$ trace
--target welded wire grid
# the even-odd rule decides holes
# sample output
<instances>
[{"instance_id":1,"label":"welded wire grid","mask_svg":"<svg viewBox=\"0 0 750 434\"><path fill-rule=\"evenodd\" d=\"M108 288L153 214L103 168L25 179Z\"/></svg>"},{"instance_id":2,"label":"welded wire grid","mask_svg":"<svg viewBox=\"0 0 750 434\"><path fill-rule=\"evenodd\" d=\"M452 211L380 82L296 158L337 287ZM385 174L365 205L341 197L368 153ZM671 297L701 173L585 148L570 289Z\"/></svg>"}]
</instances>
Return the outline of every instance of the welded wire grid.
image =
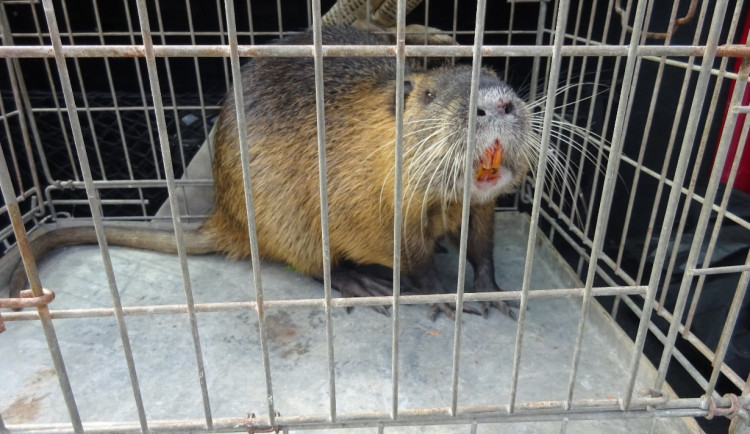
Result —
<instances>
[{"instance_id":1,"label":"welded wire grid","mask_svg":"<svg viewBox=\"0 0 750 434\"><path fill-rule=\"evenodd\" d=\"M252 17L251 2L215 2L216 20L207 30L193 22L190 0L185 1L188 30L165 29L160 1L121 2L123 23L110 30L101 21L101 1L92 0L91 14L96 25L84 31L72 27L66 2L5 1L0 6L0 21L7 75L0 104L4 132L0 168L3 197L1 237L5 250L18 242L34 295L43 294L25 233L51 217L90 215L96 229L114 308L2 312L5 321L41 320L70 417L70 424L31 428L69 431L230 430L250 425L256 428L383 427L426 424L464 424L473 433L482 422L559 420L563 432L569 419L707 416L710 406L722 409L736 404L731 396L720 396L716 389L720 376L728 380L741 405L750 404L750 379L741 378L724 360L750 277L750 254L743 265L715 267L710 262L724 221L750 230L750 222L728 210L730 188L725 188L718 203L721 175L736 125L742 132L726 185L733 186L750 123L737 123L750 109L741 103L750 70L749 47L735 45L743 2L702 2L693 20L693 42L673 46L679 2L674 3L664 37L656 43L649 39L654 5L643 0L628 3L623 12L619 3L594 0L589 9L572 6L570 0L534 3L539 15L537 29L514 29L513 13L505 30L484 29L486 0L478 2L474 29L459 30L456 19L459 2L455 0L452 36L475 35L473 46L406 46L404 42L405 6L399 1L395 46L325 47L320 42L320 3L314 0L305 10L316 39L314 46L263 46L256 41L285 35L281 2L277 2L277 30L255 30L252 19L238 26L235 5ZM468 205L464 206L457 294L399 295L400 225L394 224L394 297L332 299L327 251L323 299L264 301L260 273L254 273L255 302L194 304L190 276L181 239L182 219L202 215L172 215L185 289L185 305L122 307L103 229L105 218L150 219L166 188L172 209L177 209L177 190L190 185L210 185L210 180L178 179L194 151L175 144L189 142L188 131L207 136L223 88L238 87L242 57L267 56L312 56L315 62L318 126L325 125L322 101L322 59L326 56L396 56L401 75L406 57L452 56L473 58L472 105L476 104L478 64L484 59L533 59L530 99L548 96L539 103L541 143L566 144L574 140L581 146L542 146L536 174L548 173L550 163L567 174L568 184L539 175L522 190L522 200L530 206L531 222L523 284L520 291L463 294ZM121 425L81 422L54 331L54 319L116 316L139 420ZM147 420L124 316L160 313L188 314L205 413L192 421ZM264 312L267 307L303 307L325 308L329 366L327 414L278 416L274 405ZM213 418L205 379L196 312L257 311L268 405L252 417ZM389 411L344 415L336 410L332 307L386 305L392 306L392 404ZM450 400L442 408L399 409L398 340L400 304L457 302ZM510 395L489 406L462 406L457 395L463 302L467 301L520 299ZM528 300L534 297L580 297L582 302L566 400L516 402ZM639 317L626 388L618 396L605 399L573 399L587 309L593 297L614 294L613 317L623 305ZM584 287L551 291L528 291L539 227L574 251ZM736 288L710 289L735 292L720 339L710 346L690 329L708 275L739 275ZM664 347L651 393L644 396L633 391L646 337L650 332ZM710 126L716 121L722 86L732 80L735 84L707 186L697 189L700 166L712 149ZM703 391L703 395L667 399L661 395L671 361L679 362ZM674 119L659 167L645 161L652 144L655 112L667 110ZM635 268L627 264L629 238L642 227L631 226L634 211L651 213ZM627 128L635 104L649 108L635 154L625 152L632 130ZM319 127L321 217L327 250L327 218L325 136ZM103 70L109 92L97 99L86 88L85 70L91 61ZM115 63L132 63L134 92L123 97L110 67ZM684 77L677 103L661 96L665 70L679 70ZM679 338L687 342L714 366L707 377L675 346ZM47 98L39 102L23 81L31 69L47 78ZM627 204L614 249L608 244L613 200ZM700 207L687 258L679 258L677 246L686 234L690 206ZM204 88L202 68L220 68L224 79L219 90ZM183 98L174 77L185 72L197 87L197 97ZM675 266L684 269L674 304L666 306L670 277ZM247 156L243 160L248 221L254 218ZM58 125L57 139L64 147L46 147L44 122ZM127 130L134 115L141 120L143 140L132 140ZM630 194L615 197L624 168L629 171ZM504 34L509 45L482 45L482 35ZM655 82L641 83L639 73L648 65L657 69ZM640 199L638 185L656 185L651 203ZM249 234L253 251L253 269L259 269L255 228L251 223ZM398 79L397 120L403 117L402 79ZM124 173L114 173L105 161L119 157ZM729 71L730 57L744 58L737 73ZM575 121L576 131L558 129L558 121ZM237 121L244 123L242 98L237 94ZM109 116L109 134L100 134L103 114ZM396 170L395 197L401 198L400 169ZM510 46L517 35L526 35L532 42ZM666 333L653 322L656 316L669 322ZM118 151L104 145L106 137L122 145ZM396 141L399 168L402 134L399 128ZM605 22L595 26L595 17L605 9ZM639 88L653 89L645 104ZM19 11L28 19L21 24L12 21ZM248 138L240 133L241 150ZM150 167L134 172L139 163ZM622 16L626 26L613 21Z\"/></svg>"}]
</instances>

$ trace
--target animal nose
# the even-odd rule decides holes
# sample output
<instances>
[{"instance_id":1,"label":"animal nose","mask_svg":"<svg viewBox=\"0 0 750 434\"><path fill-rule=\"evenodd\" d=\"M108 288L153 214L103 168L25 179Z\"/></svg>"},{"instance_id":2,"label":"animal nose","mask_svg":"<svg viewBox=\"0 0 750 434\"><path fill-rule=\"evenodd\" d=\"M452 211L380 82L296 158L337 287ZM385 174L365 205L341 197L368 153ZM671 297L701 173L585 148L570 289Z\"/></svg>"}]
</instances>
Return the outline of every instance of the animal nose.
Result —
<instances>
[{"instance_id":1,"label":"animal nose","mask_svg":"<svg viewBox=\"0 0 750 434\"><path fill-rule=\"evenodd\" d=\"M493 112L500 116L508 115L509 114L513 114L515 110L514 104L510 101L501 100L496 103L494 107L477 107L477 116L486 116L488 111Z\"/></svg>"},{"instance_id":2,"label":"animal nose","mask_svg":"<svg viewBox=\"0 0 750 434\"><path fill-rule=\"evenodd\" d=\"M512 102L510 101L506 101L502 100L498 102L497 107L497 112L501 115L512 114L514 111L514 106Z\"/></svg>"}]
</instances>

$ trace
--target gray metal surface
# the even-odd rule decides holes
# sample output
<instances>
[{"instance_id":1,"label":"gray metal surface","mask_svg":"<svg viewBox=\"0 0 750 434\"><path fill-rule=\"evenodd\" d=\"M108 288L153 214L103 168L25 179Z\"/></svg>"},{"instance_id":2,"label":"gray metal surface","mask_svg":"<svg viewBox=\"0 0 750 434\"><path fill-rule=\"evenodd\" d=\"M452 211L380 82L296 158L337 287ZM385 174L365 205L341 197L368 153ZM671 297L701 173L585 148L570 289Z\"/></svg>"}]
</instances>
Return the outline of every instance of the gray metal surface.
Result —
<instances>
[{"instance_id":1,"label":"gray metal surface","mask_svg":"<svg viewBox=\"0 0 750 434\"><path fill-rule=\"evenodd\" d=\"M204 412L190 327L187 314L125 315L149 427L171 420L193 420ZM84 428L98 427L94 422L125 421L137 424L137 415L115 320L111 317L54 320ZM266 324L275 408L283 416L328 414L328 357L324 309L304 307L266 310ZM197 313L212 415L217 420L244 417L248 412L265 413L266 388L259 347L257 316L251 311ZM359 412L389 412L391 401L391 320L366 307L357 307L348 315L343 308L333 308L337 413L343 417ZM17 373L3 378L0 412L11 430L19 424L70 423L38 321L7 321L8 331L0 335L0 371ZM565 400L580 308L580 297L529 299L518 385L518 402ZM450 407L453 334L454 324L443 316L434 323L428 319L425 305L400 306L398 410L406 413L417 408ZM514 338L518 323L494 311L488 319L470 315L463 316L458 393L458 407L492 405L509 397ZM595 302L588 312L573 400L606 399L619 395L625 387L632 344ZM179 260L176 256L112 247L110 252L124 307L185 303ZM111 307L108 285L97 247L64 248L39 265L41 281L56 288L54 309ZM188 257L196 304L253 300L252 271L248 262L231 262L217 256ZM529 217L514 213L500 213L496 220L496 253L499 282L509 291L521 287ZM629 418L615 419L599 414L601 420L567 421L568 432L646 432L653 427L654 432L691 432L696 428L692 419ZM322 298L322 285L279 264L260 264L266 300ZM537 246L529 290L581 287L580 283L543 237ZM552 421L516 424L479 424L476 432L559 432L562 421L559 414ZM470 424L459 425L386 428L385 432L470 432ZM456 282L456 252L437 255L445 282ZM638 388L654 382L654 369L644 360L638 376Z\"/></svg>"}]
</instances>

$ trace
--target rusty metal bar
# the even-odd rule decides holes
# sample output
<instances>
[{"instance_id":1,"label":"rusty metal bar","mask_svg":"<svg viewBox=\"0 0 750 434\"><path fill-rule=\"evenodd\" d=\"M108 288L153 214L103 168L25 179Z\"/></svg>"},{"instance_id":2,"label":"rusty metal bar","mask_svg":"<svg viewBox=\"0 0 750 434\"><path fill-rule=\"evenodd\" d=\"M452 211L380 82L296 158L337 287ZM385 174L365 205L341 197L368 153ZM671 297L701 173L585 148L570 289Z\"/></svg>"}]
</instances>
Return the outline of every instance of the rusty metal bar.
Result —
<instances>
[{"instance_id":1,"label":"rusty metal bar","mask_svg":"<svg viewBox=\"0 0 750 434\"><path fill-rule=\"evenodd\" d=\"M395 119L394 182L393 261L393 282L391 311L392 317L392 339L391 372L392 383L391 398L391 419L397 419L399 410L398 403L399 379L399 336L401 281L401 263L403 196L403 131L405 100L404 91L405 61L405 25L406 5L405 0L398 0L397 5L396 54Z\"/></svg>"},{"instance_id":2,"label":"rusty metal bar","mask_svg":"<svg viewBox=\"0 0 750 434\"><path fill-rule=\"evenodd\" d=\"M124 319L119 293L112 265L102 221L102 213L98 193L93 187L93 179L89 163L80 121L76 113L76 103L72 88L70 75L67 66L66 60L62 54L62 41L58 33L57 19L52 0L43 0L43 5L48 27L50 31L56 62L70 122L82 175L86 184L86 190L90 204L90 208L104 266L117 321L119 332L128 369L134 399L142 432L148 432L148 427L129 337ZM26 273L31 279L38 280L35 269L32 273Z\"/></svg>"},{"instance_id":3,"label":"rusty metal bar","mask_svg":"<svg viewBox=\"0 0 750 434\"><path fill-rule=\"evenodd\" d=\"M12 309L37 308L49 305L55 298L55 293L47 288L42 288L44 294L40 296L34 296L32 290L22 290L20 293L20 298L0 298L0 308Z\"/></svg>"},{"instance_id":4,"label":"rusty metal bar","mask_svg":"<svg viewBox=\"0 0 750 434\"><path fill-rule=\"evenodd\" d=\"M455 312L452 366L451 399L450 409L451 415L455 416L458 405L459 358L465 282L471 195L472 169L474 154L467 151L465 159L463 172L464 174L460 239L459 246L459 256ZM477 5L475 23L475 33L473 49L471 84L468 113L467 144L474 145L476 138L476 117L480 71L482 59L481 54L481 49L484 37L484 26L486 6L486 0L478 0Z\"/></svg>"},{"instance_id":5,"label":"rusty metal bar","mask_svg":"<svg viewBox=\"0 0 750 434\"><path fill-rule=\"evenodd\" d=\"M634 350L630 365L630 377L623 404L623 409L628 409L631 402L631 397L639 365L648 324L649 323L657 288L659 284L670 234L674 223L681 187L685 178L701 111L702 104L707 88L714 57L710 55L703 59L701 72L696 85L693 102L686 129L686 133L680 153L670 194L662 225L661 236L659 240L654 261L649 279L649 289L643 308L643 312L636 337ZM723 16L727 6L726 1L720 1L714 11L714 15L706 49L710 53L716 49L719 35L723 22ZM671 346L667 343L664 353L666 360L671 356ZM671 326L669 340L673 340L676 335L676 328ZM660 377L655 384L655 389L659 389L663 382Z\"/></svg>"},{"instance_id":6,"label":"rusty metal bar","mask_svg":"<svg viewBox=\"0 0 750 434\"><path fill-rule=\"evenodd\" d=\"M255 292L259 337L266 387L266 393L270 425L275 426L276 413L275 408L269 357L267 330L265 320L265 307L260 268L260 263L251 180L249 156L249 148L242 81L235 20L234 5L232 1L226 1L225 6L229 45L231 50L230 63L237 124L238 143L240 150L243 178L243 184L250 242L253 281Z\"/></svg>"},{"instance_id":7,"label":"rusty metal bar","mask_svg":"<svg viewBox=\"0 0 750 434\"><path fill-rule=\"evenodd\" d=\"M723 165L727 155L731 136L737 116L728 117L724 132L717 150L704 202L697 222L691 247L686 263L686 269L696 268L700 250L719 183ZM672 313L674 317L671 322L654 387L660 390L666 379L666 373L675 343L680 323L693 277L684 274L677 299ZM710 56L703 59L703 70L699 77L683 144L683 149L690 149L696 133L702 105L707 88L712 60ZM708 48L716 46L724 23L724 17L727 7L727 1L721 1L716 4L707 43ZM739 80L734 90L733 105L737 103L744 91L747 80ZM747 78L748 63L747 59L743 63L744 74Z\"/></svg>"},{"instance_id":8,"label":"rusty metal bar","mask_svg":"<svg viewBox=\"0 0 750 434\"><path fill-rule=\"evenodd\" d=\"M145 1L139 0L137 4L138 13L142 36L146 50L146 60L152 97L155 110L156 120L163 164L169 195L169 199L176 244L184 287L189 325L191 330L200 386L201 390L206 428L211 429L213 424L209 396L199 332L194 307L194 300L184 241L176 187L175 187L173 166L165 115L162 105L162 96L155 56L151 54L152 36L147 9ZM169 82L171 88L171 78Z\"/></svg>"},{"instance_id":9,"label":"rusty metal bar","mask_svg":"<svg viewBox=\"0 0 750 434\"><path fill-rule=\"evenodd\" d=\"M716 48L715 52L708 53L706 47L701 45L669 46L659 46L643 45L636 47L635 56L664 56L687 57L691 56L732 57L750 57L750 49L742 45L729 44ZM79 45L62 47L63 58L90 57L94 58L111 57L145 57L145 51L142 45ZM312 46L294 45L241 45L237 47L239 57L313 57ZM172 46L154 45L154 57L231 57L230 49L227 45L209 46L200 46L178 45ZM482 57L532 57L537 56L548 57L552 56L552 46L519 45L509 46L486 45L481 48ZM366 46L348 46L330 45L323 48L323 57L391 57L396 55L393 46ZM561 48L559 55L564 57L595 56L623 57L634 54L624 45L586 45L574 46L569 45ZM405 56L410 57L432 56L437 57L472 57L472 46L454 46L410 45L405 48ZM52 46L0 46L0 58L51 58L55 56Z\"/></svg>"},{"instance_id":10,"label":"rusty metal bar","mask_svg":"<svg viewBox=\"0 0 750 434\"><path fill-rule=\"evenodd\" d=\"M585 399L573 401L569 411L561 413L566 401L538 401L519 403L515 414L508 414L506 405L480 405L459 407L456 417L450 415L447 409L442 407L401 410L402 416L397 420L391 420L388 412L370 412L341 414L337 423L329 423L327 414L318 414L276 418L277 424L270 424L268 419L253 418L253 427L262 428L274 427L299 430L334 428L370 428L381 425L386 427L445 425L468 425L472 423L508 423L550 421L560 421L563 416L571 420L585 420L589 419L612 420L648 419L670 417L703 417L709 414L709 406L713 403L714 409L730 409L734 400L728 396L706 400L702 398L683 398L669 399L668 398L633 398L631 412L621 411L618 399ZM161 420L151 423L152 432L182 431L199 432L205 429L200 420L175 421ZM98 422L85 424L86 433L137 432L137 426L129 423L110 424ZM217 418L213 432L234 432L247 430L248 418ZM68 424L37 424L20 426L8 425L8 430L21 429L25 432L71 432ZM736 399L737 405L750 405L750 397L743 396Z\"/></svg>"},{"instance_id":11,"label":"rusty metal bar","mask_svg":"<svg viewBox=\"0 0 750 434\"><path fill-rule=\"evenodd\" d=\"M123 307L124 315L150 315L180 313L187 313L187 305L157 305L153 306L137 306ZM252 301L245 302L197 303L194 306L196 312L201 313L226 311L257 310L257 303ZM332 298L331 307L341 308L365 306L386 306L392 304L392 297L387 296L361 298ZM70 309L50 311L51 318L57 319L114 316L113 308L91 308L89 309ZM308 308L324 308L324 299L278 300L263 301L265 310ZM518 300L521 296L521 291L502 291L497 292L466 293L463 298L466 302ZM455 294L432 294L428 295L402 295L399 302L404 305L438 303L447 303L455 301ZM528 299L558 298L581 297L585 288L529 290ZM596 297L631 294L646 294L647 286L618 286L592 288L592 295ZM39 320L39 314L35 312L8 312L3 314L6 321Z\"/></svg>"},{"instance_id":12,"label":"rusty metal bar","mask_svg":"<svg viewBox=\"0 0 750 434\"><path fill-rule=\"evenodd\" d=\"M557 93L557 85L560 73L562 60L561 51L563 47L564 34L570 2L569 0L563 0L558 10L557 22L552 49L551 70L549 77L540 146L536 171L537 175L534 190L538 192L543 191L544 179L543 175L546 171L548 147L550 141L552 120L554 111L554 97ZM542 194L535 194L533 201L522 286L520 305L514 351L508 411L512 414L515 410L515 403L517 395L518 381L527 307L530 293L531 275L535 249L537 242L538 224L540 215Z\"/></svg>"},{"instance_id":13,"label":"rusty metal bar","mask_svg":"<svg viewBox=\"0 0 750 434\"><path fill-rule=\"evenodd\" d=\"M312 1L314 57L315 92L316 104L316 118L319 182L320 211L322 244L324 303L326 323L326 338L328 362L328 386L330 421L336 421L336 404L334 340L333 331L331 302L332 298L329 223L327 164L326 157L325 103L322 46L321 7L319 0ZM279 8L279 21L282 13Z\"/></svg>"},{"instance_id":14,"label":"rusty metal bar","mask_svg":"<svg viewBox=\"0 0 750 434\"><path fill-rule=\"evenodd\" d=\"M572 401L580 358L583 335L588 309L591 299L591 288L593 287L596 270L596 264L604 242L619 164L619 156L622 152L625 132L625 124L630 94L633 90L631 84L635 81L637 56L628 56L623 75L623 83L616 114L610 153L608 158L600 205L596 224L591 256L587 273L584 294L581 307L573 358L571 363L572 367L568 387L567 402ZM636 7L634 26L630 47L635 52L645 18L648 3L644 0L639 0Z\"/></svg>"}]
</instances>

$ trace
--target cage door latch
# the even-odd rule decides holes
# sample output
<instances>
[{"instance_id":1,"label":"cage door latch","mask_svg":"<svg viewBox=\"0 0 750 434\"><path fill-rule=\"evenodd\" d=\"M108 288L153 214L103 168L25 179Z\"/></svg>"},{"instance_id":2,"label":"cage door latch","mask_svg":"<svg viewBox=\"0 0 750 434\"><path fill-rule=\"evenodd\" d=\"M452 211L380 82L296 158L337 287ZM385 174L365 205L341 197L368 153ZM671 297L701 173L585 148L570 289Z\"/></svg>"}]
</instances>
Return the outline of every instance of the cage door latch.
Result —
<instances>
[{"instance_id":1,"label":"cage door latch","mask_svg":"<svg viewBox=\"0 0 750 434\"><path fill-rule=\"evenodd\" d=\"M246 423L246 427L249 434L262 433L269 433L273 432L278 434L281 429L278 425L271 426L263 420L257 419L255 413L250 413L247 417ZM281 414L277 412L276 415L278 418Z\"/></svg>"},{"instance_id":2,"label":"cage door latch","mask_svg":"<svg viewBox=\"0 0 750 434\"><path fill-rule=\"evenodd\" d=\"M43 288L43 295L39 297L35 297L30 289L20 291L20 297L16 298L0 298L0 308L18 309L36 307L36 308L46 306L55 299L55 293L51 290ZM0 334L6 330L2 316L0 312Z\"/></svg>"}]
</instances>

